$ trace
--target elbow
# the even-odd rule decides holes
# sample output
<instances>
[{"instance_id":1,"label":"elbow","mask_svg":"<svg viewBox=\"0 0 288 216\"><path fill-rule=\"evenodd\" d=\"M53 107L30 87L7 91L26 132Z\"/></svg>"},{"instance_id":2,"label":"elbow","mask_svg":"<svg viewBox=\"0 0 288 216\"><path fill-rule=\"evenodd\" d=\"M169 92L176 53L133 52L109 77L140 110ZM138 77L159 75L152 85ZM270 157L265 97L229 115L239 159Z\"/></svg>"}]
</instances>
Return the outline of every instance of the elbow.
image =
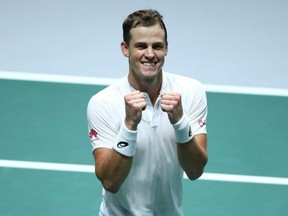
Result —
<instances>
[{"instance_id":1,"label":"elbow","mask_svg":"<svg viewBox=\"0 0 288 216\"><path fill-rule=\"evenodd\" d=\"M187 172L186 174L188 178L188 179L193 181L199 179L202 175L204 173L204 169L200 170L199 170L191 172Z\"/></svg>"},{"instance_id":2,"label":"elbow","mask_svg":"<svg viewBox=\"0 0 288 216\"><path fill-rule=\"evenodd\" d=\"M108 178L103 177L101 174L96 171L95 173L97 178L99 179L102 184L103 188L107 191L111 193L117 193L119 191L120 185L118 184L114 181Z\"/></svg>"},{"instance_id":3,"label":"elbow","mask_svg":"<svg viewBox=\"0 0 288 216\"><path fill-rule=\"evenodd\" d=\"M186 172L186 174L188 178L189 179L193 181L199 179L202 175L204 173L204 169L208 161L208 160L206 157L205 159L198 167L194 167L194 169L189 170L191 171Z\"/></svg>"},{"instance_id":4,"label":"elbow","mask_svg":"<svg viewBox=\"0 0 288 216\"><path fill-rule=\"evenodd\" d=\"M111 193L116 193L118 192L120 187L112 181L107 180L103 180L102 183L103 188L107 191Z\"/></svg>"}]
</instances>

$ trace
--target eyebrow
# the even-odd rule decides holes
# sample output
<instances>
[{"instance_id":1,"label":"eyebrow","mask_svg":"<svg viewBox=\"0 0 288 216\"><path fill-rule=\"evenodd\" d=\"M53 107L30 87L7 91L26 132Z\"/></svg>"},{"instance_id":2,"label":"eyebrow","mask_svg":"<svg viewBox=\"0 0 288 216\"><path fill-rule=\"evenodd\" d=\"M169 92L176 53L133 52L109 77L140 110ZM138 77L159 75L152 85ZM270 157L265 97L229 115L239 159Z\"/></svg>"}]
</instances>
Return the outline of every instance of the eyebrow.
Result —
<instances>
[{"instance_id":1,"label":"eyebrow","mask_svg":"<svg viewBox=\"0 0 288 216\"><path fill-rule=\"evenodd\" d=\"M164 48L165 44L164 42L156 42L151 45L154 46L156 45L157 46L163 46ZM140 46L145 45L146 47L147 43L145 42L137 42L136 41L135 46Z\"/></svg>"},{"instance_id":2,"label":"eyebrow","mask_svg":"<svg viewBox=\"0 0 288 216\"><path fill-rule=\"evenodd\" d=\"M147 43L145 42L137 42L136 41L135 46L143 45L147 45Z\"/></svg>"}]
</instances>

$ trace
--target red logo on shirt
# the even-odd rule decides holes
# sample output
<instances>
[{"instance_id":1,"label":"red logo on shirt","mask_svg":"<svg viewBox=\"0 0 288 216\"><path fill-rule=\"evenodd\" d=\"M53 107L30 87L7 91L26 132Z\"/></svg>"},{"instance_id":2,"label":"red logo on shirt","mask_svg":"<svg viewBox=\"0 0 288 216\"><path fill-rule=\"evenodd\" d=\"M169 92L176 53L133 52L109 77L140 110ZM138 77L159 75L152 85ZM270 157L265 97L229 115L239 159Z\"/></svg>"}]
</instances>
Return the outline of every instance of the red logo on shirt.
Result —
<instances>
[{"instance_id":1,"label":"red logo on shirt","mask_svg":"<svg viewBox=\"0 0 288 216\"><path fill-rule=\"evenodd\" d=\"M91 141L97 139L98 138L97 135L98 135L96 131L93 129L91 129L89 135L89 137Z\"/></svg>"},{"instance_id":2,"label":"red logo on shirt","mask_svg":"<svg viewBox=\"0 0 288 216\"><path fill-rule=\"evenodd\" d=\"M198 125L199 123L200 127L204 127L202 126L206 125L206 121L201 119L198 121Z\"/></svg>"}]
</instances>

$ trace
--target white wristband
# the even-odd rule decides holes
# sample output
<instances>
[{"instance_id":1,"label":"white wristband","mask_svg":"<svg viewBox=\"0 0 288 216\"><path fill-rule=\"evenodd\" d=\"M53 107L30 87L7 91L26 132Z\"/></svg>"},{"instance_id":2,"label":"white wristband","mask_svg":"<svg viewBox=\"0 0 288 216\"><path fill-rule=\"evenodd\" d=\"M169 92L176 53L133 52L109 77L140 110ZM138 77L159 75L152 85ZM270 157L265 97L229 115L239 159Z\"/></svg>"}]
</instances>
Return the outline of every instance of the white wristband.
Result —
<instances>
[{"instance_id":1,"label":"white wristband","mask_svg":"<svg viewBox=\"0 0 288 216\"><path fill-rule=\"evenodd\" d=\"M136 147L137 131L133 131L128 129L125 125L124 122L123 124L120 128L120 130L116 139L116 140L113 145L113 149L119 153L126 156L130 157L134 156L136 151Z\"/></svg>"},{"instance_id":2,"label":"white wristband","mask_svg":"<svg viewBox=\"0 0 288 216\"><path fill-rule=\"evenodd\" d=\"M193 137L193 135L191 127L189 123L189 119L188 118L184 113L183 116L177 123L173 124L172 125L174 129L175 133L176 142L181 144L190 141Z\"/></svg>"}]
</instances>

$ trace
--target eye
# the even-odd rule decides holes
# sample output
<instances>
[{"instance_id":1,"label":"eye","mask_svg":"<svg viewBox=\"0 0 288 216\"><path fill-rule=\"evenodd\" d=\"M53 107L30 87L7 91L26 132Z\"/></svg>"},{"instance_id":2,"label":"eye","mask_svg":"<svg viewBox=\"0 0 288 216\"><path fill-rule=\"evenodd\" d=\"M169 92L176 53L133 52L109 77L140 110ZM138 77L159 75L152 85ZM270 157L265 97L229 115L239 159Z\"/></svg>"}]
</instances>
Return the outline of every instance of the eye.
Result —
<instances>
[{"instance_id":1,"label":"eye","mask_svg":"<svg viewBox=\"0 0 288 216\"><path fill-rule=\"evenodd\" d=\"M138 49L142 49L140 50L145 49L147 48L147 45L143 43L137 43L139 44L135 44L135 47Z\"/></svg>"},{"instance_id":2,"label":"eye","mask_svg":"<svg viewBox=\"0 0 288 216\"><path fill-rule=\"evenodd\" d=\"M164 49L164 45L162 43L158 43L153 45L153 49L158 50L163 50Z\"/></svg>"}]
</instances>

